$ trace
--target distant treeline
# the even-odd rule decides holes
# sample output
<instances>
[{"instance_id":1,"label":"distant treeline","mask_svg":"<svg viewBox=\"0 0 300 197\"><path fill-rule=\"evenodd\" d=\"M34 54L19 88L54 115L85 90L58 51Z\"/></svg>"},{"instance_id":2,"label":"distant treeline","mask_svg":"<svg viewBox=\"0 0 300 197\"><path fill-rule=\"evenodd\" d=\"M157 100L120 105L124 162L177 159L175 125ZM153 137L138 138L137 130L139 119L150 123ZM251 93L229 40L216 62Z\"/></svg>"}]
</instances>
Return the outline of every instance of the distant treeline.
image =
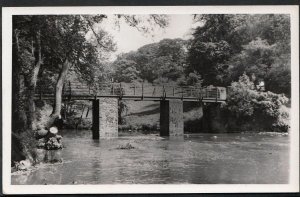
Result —
<instances>
[{"instance_id":1,"label":"distant treeline","mask_svg":"<svg viewBox=\"0 0 300 197\"><path fill-rule=\"evenodd\" d=\"M119 55L112 65L115 74L113 76L116 80L121 82L142 81L147 80L148 82L161 83L174 83L192 85L199 83L203 85L209 85L230 86L232 81L238 81L239 77L245 74L249 76L252 82L256 85L263 81L265 85L265 90L280 94L283 93L290 98L291 65L290 58L290 19L288 15L276 15L272 14L264 15L219 15L195 15L194 20L200 24L197 28L191 29L192 33L192 38L188 40L176 39L165 39L157 43L149 44L142 47L135 51Z\"/></svg>"}]
</instances>

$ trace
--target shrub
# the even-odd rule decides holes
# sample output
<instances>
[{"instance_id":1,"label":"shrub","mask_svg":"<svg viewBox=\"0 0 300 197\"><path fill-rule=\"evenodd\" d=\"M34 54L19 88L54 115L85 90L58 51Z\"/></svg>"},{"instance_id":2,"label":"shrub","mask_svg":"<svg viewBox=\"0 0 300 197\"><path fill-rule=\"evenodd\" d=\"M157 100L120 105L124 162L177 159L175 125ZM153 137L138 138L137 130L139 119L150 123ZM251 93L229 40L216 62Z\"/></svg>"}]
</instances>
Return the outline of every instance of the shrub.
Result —
<instances>
[{"instance_id":1,"label":"shrub","mask_svg":"<svg viewBox=\"0 0 300 197\"><path fill-rule=\"evenodd\" d=\"M237 125L244 126L247 124L254 129L262 129L276 131L282 131L286 132L289 127L289 111L284 105L288 102L288 98L281 94L277 94L270 92L260 92L251 88L255 87L247 75L243 74L240 78L238 82L232 82L230 90L228 93L228 99L226 103L222 107L236 119ZM246 129L252 129L247 127Z\"/></svg>"},{"instance_id":2,"label":"shrub","mask_svg":"<svg viewBox=\"0 0 300 197\"><path fill-rule=\"evenodd\" d=\"M40 130L45 128L46 127L50 117L50 115L52 111L52 106L48 105L50 104L45 104L45 105L39 108L37 108L36 116L36 120L33 123L33 130Z\"/></svg>"}]
</instances>

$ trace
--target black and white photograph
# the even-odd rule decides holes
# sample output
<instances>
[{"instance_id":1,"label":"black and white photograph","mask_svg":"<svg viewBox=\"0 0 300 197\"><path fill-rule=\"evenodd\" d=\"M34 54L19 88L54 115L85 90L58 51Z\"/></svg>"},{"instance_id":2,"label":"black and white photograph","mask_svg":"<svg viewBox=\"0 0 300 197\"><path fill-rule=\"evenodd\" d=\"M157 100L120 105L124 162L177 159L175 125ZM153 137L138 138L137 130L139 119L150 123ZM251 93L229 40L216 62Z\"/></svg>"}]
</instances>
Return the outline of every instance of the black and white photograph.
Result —
<instances>
[{"instance_id":1,"label":"black and white photograph","mask_svg":"<svg viewBox=\"0 0 300 197\"><path fill-rule=\"evenodd\" d=\"M299 11L297 6L246 6L195 7L93 7L3 8L2 92L3 96L3 191L9 193L65 193L174 192L210 192L299 191L299 116Z\"/></svg>"}]
</instances>

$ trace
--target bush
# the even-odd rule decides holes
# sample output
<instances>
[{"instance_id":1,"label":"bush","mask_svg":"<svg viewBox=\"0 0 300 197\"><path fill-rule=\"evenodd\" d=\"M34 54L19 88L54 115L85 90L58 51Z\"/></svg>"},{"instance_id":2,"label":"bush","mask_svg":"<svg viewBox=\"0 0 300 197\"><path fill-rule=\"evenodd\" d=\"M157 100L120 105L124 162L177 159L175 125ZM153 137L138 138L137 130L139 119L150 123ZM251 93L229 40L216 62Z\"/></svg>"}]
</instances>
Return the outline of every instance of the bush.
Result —
<instances>
[{"instance_id":1,"label":"bush","mask_svg":"<svg viewBox=\"0 0 300 197\"><path fill-rule=\"evenodd\" d=\"M25 158L30 160L30 162L34 164L35 162L36 157L36 153L37 141L35 137L35 133L31 130L24 130L18 134L14 134L14 138L20 143L19 146L20 146L18 150L22 152L18 152L25 157ZM15 140L14 142L14 146L17 145ZM18 160L19 159L15 160L18 161Z\"/></svg>"},{"instance_id":2,"label":"bush","mask_svg":"<svg viewBox=\"0 0 300 197\"><path fill-rule=\"evenodd\" d=\"M48 105L50 104L45 104L45 105L37 107L36 114L36 119L33 123L33 130L39 130L44 129L47 125L50 118L50 115L52 111L52 106Z\"/></svg>"},{"instance_id":3,"label":"bush","mask_svg":"<svg viewBox=\"0 0 300 197\"><path fill-rule=\"evenodd\" d=\"M243 74L245 75L241 76L238 82L232 82L230 90L228 93L228 98L227 103L223 105L223 109L229 113L236 119L238 125L242 127L249 125L243 129L261 129L266 130L287 132L289 127L289 111L284 105L288 103L288 98L281 94L277 94L270 92L260 92L251 88L254 86L247 75Z\"/></svg>"}]
</instances>

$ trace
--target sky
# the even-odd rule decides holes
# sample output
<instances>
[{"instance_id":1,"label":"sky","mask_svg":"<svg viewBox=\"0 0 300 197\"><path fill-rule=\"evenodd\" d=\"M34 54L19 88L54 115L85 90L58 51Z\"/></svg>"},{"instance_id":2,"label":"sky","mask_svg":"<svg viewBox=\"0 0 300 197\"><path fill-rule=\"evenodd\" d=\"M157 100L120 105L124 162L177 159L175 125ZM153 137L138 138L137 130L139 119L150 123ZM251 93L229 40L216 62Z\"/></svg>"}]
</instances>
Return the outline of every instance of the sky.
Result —
<instances>
[{"instance_id":1,"label":"sky","mask_svg":"<svg viewBox=\"0 0 300 197\"><path fill-rule=\"evenodd\" d=\"M198 24L193 23L193 15L168 15L170 19L168 27L162 29L160 28L156 28L152 35L144 35L135 28L128 25L123 21L120 22L120 28L114 25L113 21L110 17L105 21L101 24L101 28L109 32L113 37L117 45L117 51L112 55L112 59L114 59L118 53L126 53L130 51L136 50L140 47L144 45L152 43L157 42L165 38L170 38L172 39L177 38L188 39L191 35L191 28Z\"/></svg>"}]
</instances>

